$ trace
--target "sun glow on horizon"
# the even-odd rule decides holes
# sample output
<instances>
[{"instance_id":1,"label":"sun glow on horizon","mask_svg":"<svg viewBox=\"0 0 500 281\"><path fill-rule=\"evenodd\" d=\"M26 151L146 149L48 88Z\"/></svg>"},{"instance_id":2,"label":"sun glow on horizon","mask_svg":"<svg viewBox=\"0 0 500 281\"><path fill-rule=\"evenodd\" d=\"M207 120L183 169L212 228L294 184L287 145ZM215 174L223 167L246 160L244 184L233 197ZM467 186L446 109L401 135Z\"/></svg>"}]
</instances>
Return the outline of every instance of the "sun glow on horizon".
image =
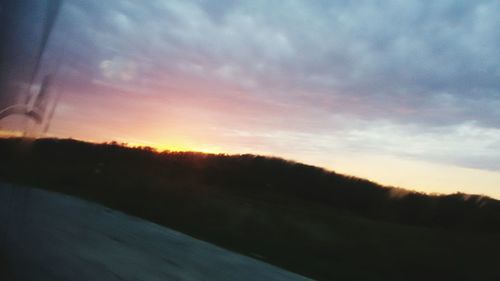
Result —
<instances>
[{"instance_id":1,"label":"sun glow on horizon","mask_svg":"<svg viewBox=\"0 0 500 281\"><path fill-rule=\"evenodd\" d=\"M498 81L494 71L499 66L497 41L491 40L496 34L500 5L493 1L466 4L407 4L353 5L332 1L255 2L245 1L216 7L201 1L168 1L128 5L126 1L67 1L49 41L38 76L52 71L54 62L61 61L53 92L62 91L51 121L48 137L73 138L96 143L115 142L133 147L151 147L158 151L190 151L209 153L270 155L322 167L385 184L422 191L447 193L459 191L500 197L500 137ZM0 136L23 136L23 132L10 131L10 127L3 127ZM18 122L18 128L29 128L29 123ZM421 14L430 14L414 25ZM398 26L392 22L397 16ZM60 58L65 52L69 58Z\"/></svg>"},{"instance_id":2,"label":"sun glow on horizon","mask_svg":"<svg viewBox=\"0 0 500 281\"><path fill-rule=\"evenodd\" d=\"M274 153L258 149L230 147L224 148L223 146L189 139L179 140L169 142L163 141L150 141L122 138L103 139L99 138L73 138L79 140L95 143L115 143L129 147L149 147L158 152L196 152L208 154L225 154L229 155L252 154L281 158L323 168L334 172L366 179L387 186L391 186L431 194L449 194L459 192L473 194L486 195L500 200L500 193L493 187L500 186L500 173L496 172L420 161L399 159L394 157L378 155L340 153L334 157L316 156L305 153L281 152ZM24 134L19 131L0 130L0 137L20 137ZM45 136L51 138L72 138L63 135L52 134ZM482 186L484 191L478 192L477 186Z\"/></svg>"}]
</instances>

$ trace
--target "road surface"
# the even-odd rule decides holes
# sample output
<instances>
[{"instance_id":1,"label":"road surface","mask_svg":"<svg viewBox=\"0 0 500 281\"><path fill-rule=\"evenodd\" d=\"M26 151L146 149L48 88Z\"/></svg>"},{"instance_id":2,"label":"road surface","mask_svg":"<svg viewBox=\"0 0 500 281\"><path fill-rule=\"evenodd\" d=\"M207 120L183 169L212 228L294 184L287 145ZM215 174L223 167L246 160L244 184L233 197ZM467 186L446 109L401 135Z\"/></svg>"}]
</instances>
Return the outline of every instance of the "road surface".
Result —
<instances>
[{"instance_id":1,"label":"road surface","mask_svg":"<svg viewBox=\"0 0 500 281\"><path fill-rule=\"evenodd\" d=\"M35 189L0 183L0 262L4 263L0 268L0 280L55 280L59 281L120 280L253 280L309 280L304 277L251 258L237 254L153 223L69 196Z\"/></svg>"}]
</instances>

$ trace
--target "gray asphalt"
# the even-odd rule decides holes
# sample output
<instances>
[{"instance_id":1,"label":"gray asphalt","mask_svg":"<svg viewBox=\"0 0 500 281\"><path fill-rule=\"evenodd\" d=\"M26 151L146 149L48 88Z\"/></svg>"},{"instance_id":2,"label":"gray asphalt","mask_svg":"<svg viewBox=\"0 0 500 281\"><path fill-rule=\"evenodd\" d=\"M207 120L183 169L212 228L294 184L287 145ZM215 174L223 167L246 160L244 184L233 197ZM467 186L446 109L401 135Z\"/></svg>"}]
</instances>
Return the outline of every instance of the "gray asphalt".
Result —
<instances>
[{"instance_id":1,"label":"gray asphalt","mask_svg":"<svg viewBox=\"0 0 500 281\"><path fill-rule=\"evenodd\" d=\"M46 191L0 183L0 258L7 261L0 274L1 280L93 280L268 280L310 280L306 278L252 258L237 254L178 232L141 219L72 197Z\"/></svg>"}]
</instances>

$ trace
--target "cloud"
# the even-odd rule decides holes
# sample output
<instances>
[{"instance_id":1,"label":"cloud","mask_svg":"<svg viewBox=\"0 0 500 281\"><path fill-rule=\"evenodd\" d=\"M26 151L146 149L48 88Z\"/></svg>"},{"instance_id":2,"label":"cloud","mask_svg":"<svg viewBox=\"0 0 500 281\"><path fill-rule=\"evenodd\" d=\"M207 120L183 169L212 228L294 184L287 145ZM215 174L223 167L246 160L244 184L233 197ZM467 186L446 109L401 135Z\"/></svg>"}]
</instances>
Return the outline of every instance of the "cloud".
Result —
<instances>
[{"instance_id":1,"label":"cloud","mask_svg":"<svg viewBox=\"0 0 500 281\"><path fill-rule=\"evenodd\" d=\"M496 150L500 125L500 16L500 2L496 1L342 1L159 1L121 1L67 0L53 42L53 50L63 49L69 53L75 69L90 81L122 78L119 85L156 96L174 95L183 88L183 101L190 100L192 107L204 107L195 99L206 99L219 116L218 121L230 131L240 127L247 131L282 132L290 141L300 134L310 134L310 146L321 145L322 139L335 138L335 143L362 149L379 149L388 153L490 169L498 169L499 154ZM339 116L347 123L331 121ZM230 117L235 122L221 121ZM127 64L126 70L117 68ZM245 109L237 112L233 108Z\"/></svg>"}]
</instances>

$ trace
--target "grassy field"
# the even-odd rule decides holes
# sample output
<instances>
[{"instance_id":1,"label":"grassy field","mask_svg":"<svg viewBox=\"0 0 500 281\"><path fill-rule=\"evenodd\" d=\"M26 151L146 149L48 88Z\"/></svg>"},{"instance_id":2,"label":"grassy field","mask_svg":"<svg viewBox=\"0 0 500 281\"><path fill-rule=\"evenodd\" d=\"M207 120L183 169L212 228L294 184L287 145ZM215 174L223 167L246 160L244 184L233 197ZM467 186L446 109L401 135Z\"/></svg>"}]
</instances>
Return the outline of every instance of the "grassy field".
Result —
<instances>
[{"instance_id":1,"label":"grassy field","mask_svg":"<svg viewBox=\"0 0 500 281\"><path fill-rule=\"evenodd\" d=\"M498 265L500 258L500 202L489 198L459 194L447 196L431 196L384 187L365 180L340 175L314 167L277 159L247 155L232 156L191 153L158 153L146 148L127 148L112 144L93 144L67 140L41 140L34 142L24 142L18 139L2 139L0 143L0 178L6 181L31 185L80 197L150 220L205 240L319 280L500 280Z\"/></svg>"}]
</instances>

